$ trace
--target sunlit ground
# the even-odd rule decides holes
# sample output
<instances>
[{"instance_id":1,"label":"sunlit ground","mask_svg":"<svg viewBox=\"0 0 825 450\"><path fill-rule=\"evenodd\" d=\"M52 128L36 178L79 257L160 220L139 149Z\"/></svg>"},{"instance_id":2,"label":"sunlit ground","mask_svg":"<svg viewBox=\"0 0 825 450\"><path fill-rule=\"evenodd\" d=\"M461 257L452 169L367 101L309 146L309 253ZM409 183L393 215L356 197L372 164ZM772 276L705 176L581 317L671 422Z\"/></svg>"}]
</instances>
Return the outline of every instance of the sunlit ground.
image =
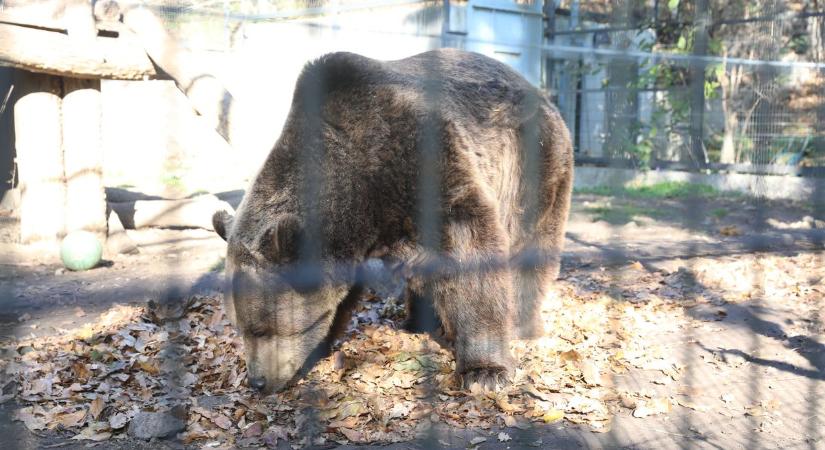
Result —
<instances>
[{"instance_id":1,"label":"sunlit ground","mask_svg":"<svg viewBox=\"0 0 825 450\"><path fill-rule=\"evenodd\" d=\"M818 230L818 216L805 220L806 211L770 210L754 221L752 205L739 199L715 199L698 221L678 214L690 207L680 198L643 199L585 193L575 198L564 270L542 307L546 338L513 342L511 348L519 362L511 386L497 393L458 390L451 353L426 336L398 332L404 306L390 293L364 296L346 334L330 356L290 390L265 398L256 397L246 386L242 344L224 316L218 292L186 297L171 303L137 303L125 293L122 306L111 302L101 314L77 311L78 326L57 327L45 336L25 336L4 342L0 399L18 407L16 417L31 431L82 440L113 442L128 436L142 436L151 420L160 419L167 428L156 429L195 447L274 446L280 441L296 447L342 443L385 443L432 437L446 447L469 447L495 444L540 447L553 444L547 436L521 436L523 431L578 432L580 441L660 448L686 441L721 447L821 445L825 411L817 401L825 394L825 266L821 249L783 250L753 251L738 243L757 231ZM210 251L204 256L188 244L177 257L159 245L141 254L151 266L175 267L182 258L217 271L215 242L205 240ZM52 295L47 285L26 287L27 295ZM20 329L37 326L29 317L20 317ZM117 281L101 271L99 283ZM105 270L119 271L128 258ZM617 207L627 212L604 217ZM610 255L620 249L623 260Z\"/></svg>"}]
</instances>

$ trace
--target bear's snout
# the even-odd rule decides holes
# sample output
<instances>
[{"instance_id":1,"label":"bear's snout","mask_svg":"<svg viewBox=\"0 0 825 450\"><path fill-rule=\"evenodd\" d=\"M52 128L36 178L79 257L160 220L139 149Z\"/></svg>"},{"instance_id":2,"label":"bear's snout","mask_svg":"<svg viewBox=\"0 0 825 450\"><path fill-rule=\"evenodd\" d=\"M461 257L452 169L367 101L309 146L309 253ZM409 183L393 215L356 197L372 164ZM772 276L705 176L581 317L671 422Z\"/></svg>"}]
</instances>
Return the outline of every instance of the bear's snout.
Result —
<instances>
[{"instance_id":1,"label":"bear's snout","mask_svg":"<svg viewBox=\"0 0 825 450\"><path fill-rule=\"evenodd\" d=\"M250 376L248 379L248 383L250 387L257 391L262 391L266 388L267 382L266 378L262 376L254 377Z\"/></svg>"}]
</instances>

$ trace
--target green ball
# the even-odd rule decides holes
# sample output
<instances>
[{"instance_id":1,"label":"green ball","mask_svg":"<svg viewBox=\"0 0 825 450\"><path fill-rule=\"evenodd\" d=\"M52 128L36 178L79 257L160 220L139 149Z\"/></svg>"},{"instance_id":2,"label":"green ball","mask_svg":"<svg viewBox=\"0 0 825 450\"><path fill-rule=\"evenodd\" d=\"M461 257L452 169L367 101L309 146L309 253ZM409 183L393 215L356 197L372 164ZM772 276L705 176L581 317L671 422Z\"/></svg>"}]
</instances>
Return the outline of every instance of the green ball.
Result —
<instances>
[{"instance_id":1,"label":"green ball","mask_svg":"<svg viewBox=\"0 0 825 450\"><path fill-rule=\"evenodd\" d=\"M96 236L92 233L85 231L77 231L69 233L62 242L60 255L63 263L66 268L73 271L81 271L90 269L94 267L100 262L102 255L102 245Z\"/></svg>"}]
</instances>

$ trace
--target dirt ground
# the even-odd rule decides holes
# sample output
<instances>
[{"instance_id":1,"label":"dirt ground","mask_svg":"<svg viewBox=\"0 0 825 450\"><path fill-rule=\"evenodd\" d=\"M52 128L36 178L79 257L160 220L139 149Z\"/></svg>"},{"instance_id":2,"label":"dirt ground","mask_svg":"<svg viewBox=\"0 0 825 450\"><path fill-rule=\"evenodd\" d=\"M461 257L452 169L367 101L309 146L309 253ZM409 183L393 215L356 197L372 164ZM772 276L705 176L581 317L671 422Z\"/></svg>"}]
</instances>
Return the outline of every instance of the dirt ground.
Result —
<instances>
[{"instance_id":1,"label":"dirt ground","mask_svg":"<svg viewBox=\"0 0 825 450\"><path fill-rule=\"evenodd\" d=\"M398 423L412 420L412 412L387 419L382 436L418 436L412 441L381 440L381 448L806 448L825 448L825 263L825 207L712 195L643 196L577 193L574 198L561 277L546 310L548 339L516 348L527 372L542 378L539 391L510 395L511 406L496 399L495 414L463 406L479 400L445 391L450 398L432 408L424 434ZM26 388L26 374L10 374L13 363L24 358L22 343L67 335L96 321L116 304L144 307L149 300L174 304L198 295L208 299L219 299L224 242L205 230L129 230L141 253L115 257L93 270L78 273L64 271L55 257L13 244L15 222L8 214L0 217L0 291L0 345L5 373L0 379L0 447L7 448L225 448L245 445L242 441L227 441L212 433L206 440L138 440L121 433L100 442L70 440L79 430L59 427L31 432L22 422L13 420L16 411L40 400L15 395ZM389 337L398 317L381 299L367 300L340 350L349 358L374 335L376 326L384 326ZM367 445L369 432L342 435L330 426L319 439L303 443L326 448ZM348 369L326 391L363 382L362 368ZM273 441L247 440L249 446L288 448L299 441L291 435ZM380 414L370 410L349 421L352 430L372 426ZM592 408L575 404L583 399L593 402ZM228 425L240 433L240 423ZM544 367L536 374L527 367Z\"/></svg>"}]
</instances>

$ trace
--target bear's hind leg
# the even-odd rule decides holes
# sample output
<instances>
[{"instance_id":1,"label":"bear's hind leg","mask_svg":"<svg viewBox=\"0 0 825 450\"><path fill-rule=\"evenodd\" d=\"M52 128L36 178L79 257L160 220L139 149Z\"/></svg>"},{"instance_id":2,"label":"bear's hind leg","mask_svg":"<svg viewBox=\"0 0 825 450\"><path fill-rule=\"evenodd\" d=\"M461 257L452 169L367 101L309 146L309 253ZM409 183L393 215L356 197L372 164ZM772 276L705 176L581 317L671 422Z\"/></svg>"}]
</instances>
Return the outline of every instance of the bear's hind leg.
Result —
<instances>
[{"instance_id":1,"label":"bear's hind leg","mask_svg":"<svg viewBox=\"0 0 825 450\"><path fill-rule=\"evenodd\" d=\"M406 291L406 318L402 326L404 330L414 333L433 333L441 326L441 322L438 317L431 298L421 294L418 290L408 284Z\"/></svg>"},{"instance_id":2,"label":"bear's hind leg","mask_svg":"<svg viewBox=\"0 0 825 450\"><path fill-rule=\"evenodd\" d=\"M570 193L566 186L561 186L554 206L545 211L536 229L534 237L515 252L513 272L513 281L516 292L516 319L515 330L517 339L531 339L540 337L545 334L541 315L541 307L549 291L551 283L557 279L559 273L563 246L565 223L569 209Z\"/></svg>"},{"instance_id":3,"label":"bear's hind leg","mask_svg":"<svg viewBox=\"0 0 825 450\"><path fill-rule=\"evenodd\" d=\"M494 390L508 384L513 364L509 349L512 334L513 310L513 296L510 272L497 267L506 253L499 250L499 245L476 240L482 234L465 224L452 224L446 229L448 246L447 253L448 275L425 283L424 292L432 295L436 311L442 321L446 338L452 342L456 360L456 369L466 389L477 383L484 389Z\"/></svg>"},{"instance_id":4,"label":"bear's hind leg","mask_svg":"<svg viewBox=\"0 0 825 450\"><path fill-rule=\"evenodd\" d=\"M543 323L541 316L541 307L550 281L555 278L548 269L540 267L524 267L520 268L514 268L513 273L514 286L517 292L516 296L517 308L516 314L515 335L517 339L532 339L540 337L544 334Z\"/></svg>"},{"instance_id":5,"label":"bear's hind leg","mask_svg":"<svg viewBox=\"0 0 825 450\"><path fill-rule=\"evenodd\" d=\"M549 137L545 138L551 147L544 152L561 159L552 161L547 164L553 168L548 172L553 175L545 177L542 184L540 210L535 224L521 224L526 236L523 241L514 246L514 287L517 291L516 297L517 301L516 336L520 339L530 339L540 337L544 334L543 323L541 319L541 307L552 283L559 274L566 224L569 212L572 192L572 157L567 159L567 164L562 164L563 159L559 156L572 153L568 140ZM560 148L554 149L554 144Z\"/></svg>"}]
</instances>

